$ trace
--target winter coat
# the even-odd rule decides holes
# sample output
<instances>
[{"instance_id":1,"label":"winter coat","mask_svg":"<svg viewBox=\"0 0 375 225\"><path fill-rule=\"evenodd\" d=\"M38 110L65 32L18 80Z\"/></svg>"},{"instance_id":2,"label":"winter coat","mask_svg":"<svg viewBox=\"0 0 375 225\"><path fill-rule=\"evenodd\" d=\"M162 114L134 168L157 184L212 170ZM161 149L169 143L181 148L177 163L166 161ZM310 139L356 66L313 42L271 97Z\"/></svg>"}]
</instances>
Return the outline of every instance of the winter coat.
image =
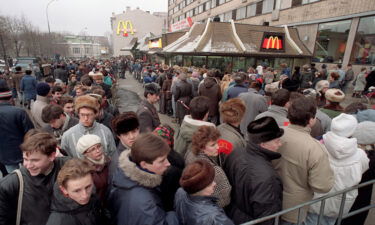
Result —
<instances>
[{"instance_id":1,"label":"winter coat","mask_svg":"<svg viewBox=\"0 0 375 225\"><path fill-rule=\"evenodd\" d=\"M368 91L368 90L371 86L375 86L375 70L374 70L370 72L366 78L366 86L364 90L367 91Z\"/></svg>"},{"instance_id":2,"label":"winter coat","mask_svg":"<svg viewBox=\"0 0 375 225\"><path fill-rule=\"evenodd\" d=\"M192 85L186 81L183 81L181 80L176 83L176 91L174 95L174 98L176 102L176 116L181 120L183 119L186 114L188 114L188 109L180 102L182 102L187 106L189 106L191 100L193 95L192 90Z\"/></svg>"},{"instance_id":3,"label":"winter coat","mask_svg":"<svg viewBox=\"0 0 375 225\"><path fill-rule=\"evenodd\" d=\"M188 81L190 84L191 82L192 88L193 97L198 96L198 89L200 82L201 81L197 78L192 77L192 79L191 77Z\"/></svg>"},{"instance_id":4,"label":"winter coat","mask_svg":"<svg viewBox=\"0 0 375 225\"><path fill-rule=\"evenodd\" d=\"M20 83L20 89L24 96L23 95L24 100L28 101L33 99L34 101L36 98L36 94L37 96L36 90L37 82L36 78L30 75L25 75L22 79Z\"/></svg>"},{"instance_id":5,"label":"winter coat","mask_svg":"<svg viewBox=\"0 0 375 225\"><path fill-rule=\"evenodd\" d=\"M301 71L300 82L300 87L303 88L310 88L312 84L308 83L313 81L313 74L311 72L303 71L302 73Z\"/></svg>"},{"instance_id":6,"label":"winter coat","mask_svg":"<svg viewBox=\"0 0 375 225\"><path fill-rule=\"evenodd\" d=\"M49 103L49 101L47 97L44 97L37 94L36 101L31 104L31 112L33 123L34 121L35 128L42 128L48 125L48 124L43 122L42 117L42 111L46 105L47 106Z\"/></svg>"},{"instance_id":7,"label":"winter coat","mask_svg":"<svg viewBox=\"0 0 375 225\"><path fill-rule=\"evenodd\" d=\"M216 198L208 196L196 196L187 194L183 189L184 188L179 188L176 194L175 201L175 205L177 216L182 225L204 225L208 224L213 225L233 225L233 223L226 215L223 209L219 207L216 203Z\"/></svg>"},{"instance_id":8,"label":"winter coat","mask_svg":"<svg viewBox=\"0 0 375 225\"><path fill-rule=\"evenodd\" d=\"M357 138L348 138L339 136L330 131L323 136L324 144L328 152L330 163L335 175L334 186L328 193L335 193L344 189L351 187L360 183L362 175L369 167L369 160L365 152L357 147ZM342 197L341 194L325 200L324 216L333 217L338 217ZM348 192L347 191L343 214L348 213L358 194L357 189ZM310 212L317 214L320 212L320 203L317 203L310 206ZM324 196L326 194L314 193L314 199Z\"/></svg>"},{"instance_id":9,"label":"winter coat","mask_svg":"<svg viewBox=\"0 0 375 225\"><path fill-rule=\"evenodd\" d=\"M218 157L210 157L203 153L201 152L197 154L199 155L194 155L191 150L189 150L186 155L186 164L189 164L199 159L204 160L211 164L213 167L215 171L215 175L214 180L216 184L213 195L212 196L218 199L218 205L223 208L229 204L230 202L230 195L232 187L231 186L226 175L223 170L218 163Z\"/></svg>"},{"instance_id":10,"label":"winter coat","mask_svg":"<svg viewBox=\"0 0 375 225\"><path fill-rule=\"evenodd\" d=\"M367 206L371 204L372 199L373 185L368 185L358 189L358 195L350 211L351 212L355 210L360 209ZM375 179L375 151L371 150L367 150L365 151L369 159L369 168L363 175L360 183L364 183L371 180ZM354 225L352 224L360 225L364 225L369 212L369 210L363 212L345 219L342 222L343 225Z\"/></svg>"},{"instance_id":11,"label":"winter coat","mask_svg":"<svg viewBox=\"0 0 375 225\"><path fill-rule=\"evenodd\" d=\"M22 162L23 158L22 153L19 146L22 144L24 136L29 130L34 128L33 124L30 119L26 111L20 108L14 106L7 102L0 102L0 135L1 139L0 144L0 163L7 165L14 165Z\"/></svg>"},{"instance_id":12,"label":"winter coat","mask_svg":"<svg viewBox=\"0 0 375 225\"><path fill-rule=\"evenodd\" d=\"M245 103L246 109L244 116L241 121L240 127L243 134L247 135L247 128L248 124L254 120L257 115L263 112L267 111L268 106L266 98L258 93L255 89L251 88L248 89L250 90L246 93L241 93L238 98L242 99Z\"/></svg>"},{"instance_id":13,"label":"winter coat","mask_svg":"<svg viewBox=\"0 0 375 225\"><path fill-rule=\"evenodd\" d=\"M221 99L221 94L220 87L217 82L215 78L210 77L206 77L203 83L199 88L199 95L207 97L209 100L208 104L209 106L209 116L217 116L219 113L219 106L218 104Z\"/></svg>"},{"instance_id":14,"label":"winter coat","mask_svg":"<svg viewBox=\"0 0 375 225\"><path fill-rule=\"evenodd\" d=\"M358 74L354 81L355 83L354 87L354 91L359 91L357 92L363 91L365 90L366 82L366 73L362 72Z\"/></svg>"},{"instance_id":15,"label":"winter coat","mask_svg":"<svg viewBox=\"0 0 375 225\"><path fill-rule=\"evenodd\" d=\"M240 84L236 84L232 87L229 87L227 92L227 96L226 100L227 100L238 97L241 93L247 93L248 91L248 87L244 86L246 85Z\"/></svg>"},{"instance_id":16,"label":"winter coat","mask_svg":"<svg viewBox=\"0 0 375 225\"><path fill-rule=\"evenodd\" d=\"M59 79L63 81L65 83L67 83L68 79L68 75L67 71L61 68L58 68L54 70L54 77L55 79Z\"/></svg>"},{"instance_id":17,"label":"winter coat","mask_svg":"<svg viewBox=\"0 0 375 225\"><path fill-rule=\"evenodd\" d=\"M108 186L109 174L109 165L110 161L109 157L105 157L105 161L104 165L100 166L99 167L101 169L97 169L98 165L96 165L91 161L86 158L87 161L91 163L92 167L96 169L92 174L93 181L96 189L96 194L99 199L102 203L105 203Z\"/></svg>"},{"instance_id":18,"label":"winter coat","mask_svg":"<svg viewBox=\"0 0 375 225\"><path fill-rule=\"evenodd\" d=\"M43 128L43 130L49 133L53 134L56 139L58 143L58 145L61 145L61 141L63 133L79 123L79 121L77 118L71 117L68 114L64 113L66 117L65 121L61 128L58 129L52 128L50 124Z\"/></svg>"},{"instance_id":19,"label":"winter coat","mask_svg":"<svg viewBox=\"0 0 375 225\"><path fill-rule=\"evenodd\" d=\"M176 152L172 149L169 153L167 158L171 165L168 168L163 175L163 178L161 184L160 183L161 196L164 208L167 212L174 209L174 204L175 194L177 190L180 186L179 181L182 174L182 172L185 166L185 162L181 155Z\"/></svg>"},{"instance_id":20,"label":"winter coat","mask_svg":"<svg viewBox=\"0 0 375 225\"><path fill-rule=\"evenodd\" d=\"M17 72L11 75L11 79L13 82L13 83L12 87L16 89L18 93L20 91L20 87L21 81L24 75L21 71L20 73Z\"/></svg>"},{"instance_id":21,"label":"winter coat","mask_svg":"<svg viewBox=\"0 0 375 225\"><path fill-rule=\"evenodd\" d=\"M111 160L109 164L109 169L108 184L111 184L113 179L113 177L117 169L119 160L119 157L122 152L126 150L130 150L130 147L126 146L124 146L120 141L119 143L116 150L113 153L111 157Z\"/></svg>"},{"instance_id":22,"label":"winter coat","mask_svg":"<svg viewBox=\"0 0 375 225\"><path fill-rule=\"evenodd\" d=\"M113 115L104 110L101 110L99 114L96 119L97 122L102 124L104 125L111 130L112 128L111 123L114 117Z\"/></svg>"},{"instance_id":23,"label":"winter coat","mask_svg":"<svg viewBox=\"0 0 375 225\"><path fill-rule=\"evenodd\" d=\"M21 221L21 225L37 225L46 224L47 221L50 214L50 206L53 193L53 187L56 181L57 175L61 168L68 159L67 157L62 157L60 158L56 158L54 162L54 166L51 172L47 175L31 176L26 168L22 167L20 169L24 182L24 191L22 204ZM16 224L16 218L19 189L19 178L15 173L11 173L4 178L0 180L0 225L5 225Z\"/></svg>"},{"instance_id":24,"label":"winter coat","mask_svg":"<svg viewBox=\"0 0 375 225\"><path fill-rule=\"evenodd\" d=\"M211 126L215 127L216 126L212 123L204 121L198 120L193 119L190 115L186 115L177 134L176 135L174 146L175 150L182 156L184 157L188 149L190 149L192 138L193 133L201 126L205 125L207 126Z\"/></svg>"},{"instance_id":25,"label":"winter coat","mask_svg":"<svg viewBox=\"0 0 375 225\"><path fill-rule=\"evenodd\" d=\"M227 123L221 123L217 128L219 131L221 135L220 138L228 141L232 143L233 147L233 149L240 148L242 148L246 146L246 142L244 138L244 135L241 133L239 128L235 128L235 127Z\"/></svg>"},{"instance_id":26,"label":"winter coat","mask_svg":"<svg viewBox=\"0 0 375 225\"><path fill-rule=\"evenodd\" d=\"M324 113L319 109L317 109L316 116L316 118L320 121L323 133L328 133L326 132L330 131L331 123L332 119L326 114Z\"/></svg>"},{"instance_id":27,"label":"winter coat","mask_svg":"<svg viewBox=\"0 0 375 225\"><path fill-rule=\"evenodd\" d=\"M69 198L64 196L60 189L57 183L54 186L52 202L51 203L51 212L46 225L99 225L104 224L104 215L103 210L99 201L93 192L89 202L85 205L81 205Z\"/></svg>"},{"instance_id":28,"label":"winter coat","mask_svg":"<svg viewBox=\"0 0 375 225\"><path fill-rule=\"evenodd\" d=\"M255 119L256 120L267 116L275 119L279 127L281 128L284 126L288 126L289 124L289 120L287 117L288 112L287 108L275 105L270 105L268 108L268 110L256 116Z\"/></svg>"},{"instance_id":29,"label":"winter coat","mask_svg":"<svg viewBox=\"0 0 375 225\"><path fill-rule=\"evenodd\" d=\"M150 104L147 100L142 100L138 108L137 113L139 124L140 133L151 132L157 127L160 125L160 121L159 116L156 109L154 105Z\"/></svg>"},{"instance_id":30,"label":"winter coat","mask_svg":"<svg viewBox=\"0 0 375 225\"><path fill-rule=\"evenodd\" d=\"M279 153L270 151L262 148L258 145L248 142L246 148L241 148L233 150L233 152L229 154L223 168L228 177L229 181L232 185L232 200L227 210L227 215L233 220L235 224L240 224L281 211L282 205L282 193L283 187L281 179L270 162L281 157ZM259 224L273 224L273 220L270 220Z\"/></svg>"},{"instance_id":31,"label":"winter coat","mask_svg":"<svg viewBox=\"0 0 375 225\"><path fill-rule=\"evenodd\" d=\"M283 183L283 210L311 200L314 192L321 193L326 193L333 187L334 181L334 174L330 165L327 151L323 145L309 135L311 130L309 127L304 127L292 124L285 128L284 129L284 134L281 138L284 144L277 151L283 156L274 162L274 166L281 178ZM297 223L298 210L282 215L282 219L292 223ZM302 216L302 220L304 220L306 216L307 206L303 212Z\"/></svg>"},{"instance_id":32,"label":"winter coat","mask_svg":"<svg viewBox=\"0 0 375 225\"><path fill-rule=\"evenodd\" d=\"M171 90L172 80L170 79L166 79L163 83L162 89L162 93L165 99L165 100L169 100L172 99L172 94Z\"/></svg>"},{"instance_id":33,"label":"winter coat","mask_svg":"<svg viewBox=\"0 0 375 225\"><path fill-rule=\"evenodd\" d=\"M76 150L76 146L78 141L81 136L88 134L93 134L98 135L101 139L101 143L103 147L104 152L107 156L111 156L114 151L115 151L116 147L114 139L111 131L105 125L98 123L95 120L91 127L86 127L79 123L68 130L64 133L62 139L61 144L61 148L67 152L69 156L77 158L82 156L79 156Z\"/></svg>"},{"instance_id":34,"label":"winter coat","mask_svg":"<svg viewBox=\"0 0 375 225\"><path fill-rule=\"evenodd\" d=\"M160 196L159 186L162 180L162 176L148 172L142 169L129 159L131 151L127 150L122 152L119 158L119 165L114 176L108 198L109 205L108 206L115 224L128 225L136 225L143 224L156 225L179 224L175 212L165 212L163 208Z\"/></svg>"},{"instance_id":35,"label":"winter coat","mask_svg":"<svg viewBox=\"0 0 375 225\"><path fill-rule=\"evenodd\" d=\"M105 91L105 95L107 99L111 99L112 97L112 95L111 86L105 83L102 83L98 85L101 86L104 91Z\"/></svg>"}]
</instances>

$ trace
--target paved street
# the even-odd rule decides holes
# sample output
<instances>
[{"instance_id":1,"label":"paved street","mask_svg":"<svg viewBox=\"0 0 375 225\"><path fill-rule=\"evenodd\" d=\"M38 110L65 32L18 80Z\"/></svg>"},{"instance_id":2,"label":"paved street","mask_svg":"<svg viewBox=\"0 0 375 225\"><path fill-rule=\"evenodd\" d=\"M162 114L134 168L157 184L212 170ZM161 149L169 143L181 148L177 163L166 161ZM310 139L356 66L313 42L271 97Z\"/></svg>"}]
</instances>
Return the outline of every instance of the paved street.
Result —
<instances>
[{"instance_id":1,"label":"paved street","mask_svg":"<svg viewBox=\"0 0 375 225\"><path fill-rule=\"evenodd\" d=\"M143 90L142 84L135 80L132 75L130 75L127 71L126 78L127 79L119 79L118 82L118 94L117 92L118 100L117 99L120 112L130 111L134 111L135 112L137 110L138 104L144 97L143 96ZM172 118L166 115L162 114L159 113L159 115L161 122L169 125L175 129L176 132L179 127L177 123L172 123ZM155 106L158 108L158 105Z\"/></svg>"}]
</instances>

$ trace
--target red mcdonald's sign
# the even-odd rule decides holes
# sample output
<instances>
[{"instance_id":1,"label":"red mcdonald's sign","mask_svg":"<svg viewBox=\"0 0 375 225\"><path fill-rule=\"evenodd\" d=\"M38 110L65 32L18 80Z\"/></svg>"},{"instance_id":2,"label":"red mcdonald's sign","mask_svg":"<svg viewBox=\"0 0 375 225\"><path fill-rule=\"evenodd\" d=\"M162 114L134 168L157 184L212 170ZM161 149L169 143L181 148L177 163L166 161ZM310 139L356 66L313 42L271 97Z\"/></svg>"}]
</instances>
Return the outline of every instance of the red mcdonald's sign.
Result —
<instances>
[{"instance_id":1,"label":"red mcdonald's sign","mask_svg":"<svg viewBox=\"0 0 375 225\"><path fill-rule=\"evenodd\" d=\"M283 35L265 34L263 39L262 42L261 49L264 50L284 50L284 42L283 44L284 37Z\"/></svg>"}]
</instances>

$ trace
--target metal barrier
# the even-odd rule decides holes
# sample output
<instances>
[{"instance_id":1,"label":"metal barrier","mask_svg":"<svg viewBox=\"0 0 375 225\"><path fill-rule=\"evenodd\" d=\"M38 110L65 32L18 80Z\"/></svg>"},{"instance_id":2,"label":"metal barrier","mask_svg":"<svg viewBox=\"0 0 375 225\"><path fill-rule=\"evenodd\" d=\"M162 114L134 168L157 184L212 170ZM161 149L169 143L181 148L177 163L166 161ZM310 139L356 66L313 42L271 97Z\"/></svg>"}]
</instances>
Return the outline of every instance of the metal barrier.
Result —
<instances>
[{"instance_id":1,"label":"metal barrier","mask_svg":"<svg viewBox=\"0 0 375 225\"><path fill-rule=\"evenodd\" d=\"M344 214L343 213L346 197L346 193L353 190L363 187L375 184L375 178L374 180L368 181L349 188L344 189L335 193L328 194L322 197L303 203L288 209L286 209L274 214L257 219L241 224L244 225L252 225L256 224L273 219L275 220L275 225L279 225L280 221L280 217L285 214L293 211L298 209L298 220L297 224L300 225L303 223L301 213L304 210L303 207L311 205L315 203L321 202L320 212L318 220L317 225L320 225L323 215L326 198L327 199L341 194L342 196L339 212L338 219L337 217L336 225L341 225L342 220L349 217L353 216L370 209L375 208L375 204L371 204L367 206L348 213Z\"/></svg>"}]
</instances>

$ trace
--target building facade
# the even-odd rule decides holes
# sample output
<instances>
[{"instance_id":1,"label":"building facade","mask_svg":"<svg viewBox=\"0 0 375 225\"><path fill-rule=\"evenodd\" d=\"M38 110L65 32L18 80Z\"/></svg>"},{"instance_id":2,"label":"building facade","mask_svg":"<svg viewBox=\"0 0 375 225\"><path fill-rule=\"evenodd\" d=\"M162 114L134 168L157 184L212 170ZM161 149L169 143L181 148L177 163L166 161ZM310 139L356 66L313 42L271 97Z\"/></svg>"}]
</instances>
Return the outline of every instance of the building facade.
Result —
<instances>
[{"instance_id":1,"label":"building facade","mask_svg":"<svg viewBox=\"0 0 375 225\"><path fill-rule=\"evenodd\" d=\"M65 42L64 45L66 45L68 50L67 53L66 57L71 58L90 58L94 57L95 58L108 57L110 52L110 48L109 43L107 38L103 36L65 36L64 38Z\"/></svg>"},{"instance_id":2,"label":"building facade","mask_svg":"<svg viewBox=\"0 0 375 225\"><path fill-rule=\"evenodd\" d=\"M169 0L168 13L168 19L169 25L176 23L189 17L195 22L204 22L209 18L219 17L224 22L232 20L241 23L260 25L268 24L272 26L279 26L286 25L297 28L301 39L303 42L313 54L312 62L319 64L326 63L329 67L341 62L344 66L351 63L356 71L365 66L375 66L375 0Z\"/></svg>"},{"instance_id":3,"label":"building facade","mask_svg":"<svg viewBox=\"0 0 375 225\"><path fill-rule=\"evenodd\" d=\"M151 33L155 35L160 35L167 31L167 12L155 12L152 14L148 11L144 11L137 8L132 10L129 6L123 13L119 14L112 13L111 21L112 33L112 40L113 46L114 56L124 55L128 55L130 54L129 50L131 49L130 43L134 43L134 39L140 39L146 35L147 33Z\"/></svg>"}]
</instances>

